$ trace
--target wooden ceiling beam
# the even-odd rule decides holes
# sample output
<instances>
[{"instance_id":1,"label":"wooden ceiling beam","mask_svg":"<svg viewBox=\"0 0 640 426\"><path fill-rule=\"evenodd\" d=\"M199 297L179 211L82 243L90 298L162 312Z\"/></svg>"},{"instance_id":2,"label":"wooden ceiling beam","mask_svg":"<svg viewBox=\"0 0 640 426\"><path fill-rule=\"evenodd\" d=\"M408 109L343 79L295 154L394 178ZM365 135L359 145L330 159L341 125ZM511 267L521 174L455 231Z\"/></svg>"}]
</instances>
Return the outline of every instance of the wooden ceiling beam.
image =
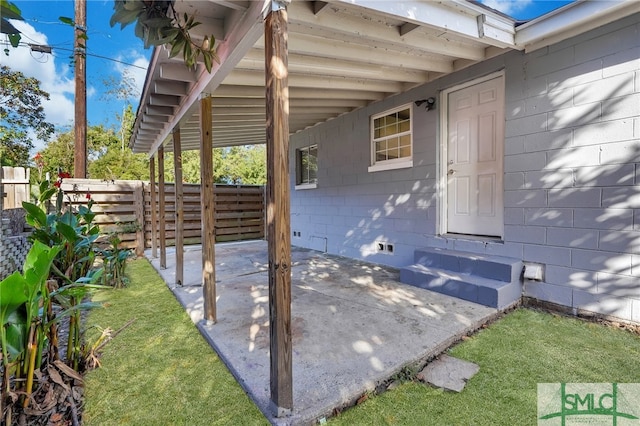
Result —
<instances>
[{"instance_id":1,"label":"wooden ceiling beam","mask_svg":"<svg viewBox=\"0 0 640 426\"><path fill-rule=\"evenodd\" d=\"M184 63L164 63L160 65L159 78L165 80L169 80L185 82L195 82L197 77L195 72L187 67Z\"/></svg>"},{"instance_id":2,"label":"wooden ceiling beam","mask_svg":"<svg viewBox=\"0 0 640 426\"><path fill-rule=\"evenodd\" d=\"M149 104L155 106L165 106L172 107L176 106L180 104L180 97L178 96L167 95L157 94L151 94L149 98Z\"/></svg>"},{"instance_id":3,"label":"wooden ceiling beam","mask_svg":"<svg viewBox=\"0 0 640 426\"><path fill-rule=\"evenodd\" d=\"M171 116L174 112L174 107L166 106L148 105L145 109L145 113L147 114L154 115L158 115Z\"/></svg>"},{"instance_id":4,"label":"wooden ceiling beam","mask_svg":"<svg viewBox=\"0 0 640 426\"><path fill-rule=\"evenodd\" d=\"M434 61L424 62L423 70L415 70L344 60L328 60L324 58L305 55L289 55L289 70L290 74L298 73L355 78L361 78L391 81L425 82L429 71L444 72L452 72L452 66L450 62L440 61ZM252 49L238 64L237 69L264 70L264 52L258 49Z\"/></svg>"},{"instance_id":5,"label":"wooden ceiling beam","mask_svg":"<svg viewBox=\"0 0 640 426\"><path fill-rule=\"evenodd\" d=\"M429 63L441 63L445 64L454 57L437 58L426 54L421 55L417 52L412 53L396 51L389 49L375 47L332 39L325 39L321 37L299 33L289 35L290 55L302 55L317 56L334 60L356 61L366 64L374 64L384 66L391 64L398 68L418 70L429 70Z\"/></svg>"},{"instance_id":6,"label":"wooden ceiling beam","mask_svg":"<svg viewBox=\"0 0 640 426\"><path fill-rule=\"evenodd\" d=\"M331 10L318 16L314 15L308 4L304 2L292 2L289 8L291 32L319 35L323 34L327 37L336 38L341 35L344 41L351 40L355 43L366 44L391 50L398 48L410 49L417 52L432 53L453 56L460 58L478 60L483 59L481 48L476 47L432 36L416 31L404 35L400 35L396 27L390 26L375 19L366 19L360 15L351 15ZM474 17L473 22L476 36L478 36L477 22ZM387 3L398 3L393 0ZM448 25L445 21L442 25Z\"/></svg>"},{"instance_id":7,"label":"wooden ceiling beam","mask_svg":"<svg viewBox=\"0 0 640 426\"><path fill-rule=\"evenodd\" d=\"M402 91L403 87L401 82L373 80L312 75L290 74L288 78L289 88L306 88L320 90L330 89L339 90L358 90L385 93L396 93ZM246 70L235 70L225 79L225 83L236 85L258 86L264 83L264 73Z\"/></svg>"}]
</instances>

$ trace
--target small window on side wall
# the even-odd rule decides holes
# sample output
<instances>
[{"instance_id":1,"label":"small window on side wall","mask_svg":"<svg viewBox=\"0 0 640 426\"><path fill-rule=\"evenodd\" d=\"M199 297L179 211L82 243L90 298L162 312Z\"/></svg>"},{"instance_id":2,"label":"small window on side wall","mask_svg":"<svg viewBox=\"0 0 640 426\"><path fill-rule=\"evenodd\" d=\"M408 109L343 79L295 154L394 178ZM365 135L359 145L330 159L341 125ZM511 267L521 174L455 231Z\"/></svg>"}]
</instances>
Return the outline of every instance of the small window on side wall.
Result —
<instances>
[{"instance_id":1,"label":"small window on side wall","mask_svg":"<svg viewBox=\"0 0 640 426\"><path fill-rule=\"evenodd\" d=\"M317 187L317 145L313 145L296 150L296 184L295 189L312 189Z\"/></svg>"},{"instance_id":2,"label":"small window on side wall","mask_svg":"<svg viewBox=\"0 0 640 426\"><path fill-rule=\"evenodd\" d=\"M372 158L371 165L368 170L370 172L402 168L412 167L413 163L412 158L413 151L412 146L412 107L410 103L402 106L371 117L371 140Z\"/></svg>"}]
</instances>

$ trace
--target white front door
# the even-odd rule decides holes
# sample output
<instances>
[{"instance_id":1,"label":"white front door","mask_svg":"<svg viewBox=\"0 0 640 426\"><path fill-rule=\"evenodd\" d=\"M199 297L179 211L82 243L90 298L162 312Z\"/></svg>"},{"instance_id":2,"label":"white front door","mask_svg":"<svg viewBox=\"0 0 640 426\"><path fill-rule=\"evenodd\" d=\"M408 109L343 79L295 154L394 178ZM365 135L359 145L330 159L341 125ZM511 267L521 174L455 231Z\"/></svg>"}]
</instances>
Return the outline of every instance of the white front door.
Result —
<instances>
[{"instance_id":1,"label":"white front door","mask_svg":"<svg viewBox=\"0 0 640 426\"><path fill-rule=\"evenodd\" d=\"M447 98L448 111L447 122L447 154L446 163L447 233L502 237L503 233L503 157L504 135L504 77L500 76L489 80L448 93Z\"/></svg>"}]
</instances>

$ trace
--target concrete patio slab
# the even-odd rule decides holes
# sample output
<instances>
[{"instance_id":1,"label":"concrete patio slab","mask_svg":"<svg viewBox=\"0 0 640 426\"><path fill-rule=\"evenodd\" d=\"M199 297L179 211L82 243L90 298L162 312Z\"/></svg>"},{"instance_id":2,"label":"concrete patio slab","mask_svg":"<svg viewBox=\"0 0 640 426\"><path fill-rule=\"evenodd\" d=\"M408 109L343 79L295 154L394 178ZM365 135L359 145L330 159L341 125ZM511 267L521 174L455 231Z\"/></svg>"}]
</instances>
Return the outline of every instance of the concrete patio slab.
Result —
<instances>
[{"instance_id":1,"label":"concrete patio slab","mask_svg":"<svg viewBox=\"0 0 640 426\"><path fill-rule=\"evenodd\" d=\"M168 248L167 269L159 269L159 260L147 255L202 333L269 421L277 425L313 424L333 413L334 409L352 404L364 393L372 390L408 365L420 364L437 355L465 334L479 327L498 313L494 309L415 287L398 283L398 270L299 248L292 248L292 318L294 410L290 417L276 419L270 409L268 275L267 241L216 244L217 324L210 325L203 321L203 303L201 281L201 251L199 246L185 247L184 287L175 286L175 252Z\"/></svg>"}]
</instances>

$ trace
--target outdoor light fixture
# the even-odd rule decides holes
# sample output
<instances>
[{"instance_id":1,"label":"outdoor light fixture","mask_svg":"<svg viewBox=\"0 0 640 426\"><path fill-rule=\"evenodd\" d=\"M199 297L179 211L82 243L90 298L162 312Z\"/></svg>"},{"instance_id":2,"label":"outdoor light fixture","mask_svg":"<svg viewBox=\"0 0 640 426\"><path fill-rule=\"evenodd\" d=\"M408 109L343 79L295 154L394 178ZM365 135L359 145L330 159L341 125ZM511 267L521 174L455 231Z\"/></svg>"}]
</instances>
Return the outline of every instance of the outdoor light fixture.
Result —
<instances>
[{"instance_id":1,"label":"outdoor light fixture","mask_svg":"<svg viewBox=\"0 0 640 426\"><path fill-rule=\"evenodd\" d=\"M434 97L429 97L429 98L416 101L415 100L415 105L417 106L421 106L421 105L426 103L426 110L431 110L435 108L435 105L436 101Z\"/></svg>"}]
</instances>

